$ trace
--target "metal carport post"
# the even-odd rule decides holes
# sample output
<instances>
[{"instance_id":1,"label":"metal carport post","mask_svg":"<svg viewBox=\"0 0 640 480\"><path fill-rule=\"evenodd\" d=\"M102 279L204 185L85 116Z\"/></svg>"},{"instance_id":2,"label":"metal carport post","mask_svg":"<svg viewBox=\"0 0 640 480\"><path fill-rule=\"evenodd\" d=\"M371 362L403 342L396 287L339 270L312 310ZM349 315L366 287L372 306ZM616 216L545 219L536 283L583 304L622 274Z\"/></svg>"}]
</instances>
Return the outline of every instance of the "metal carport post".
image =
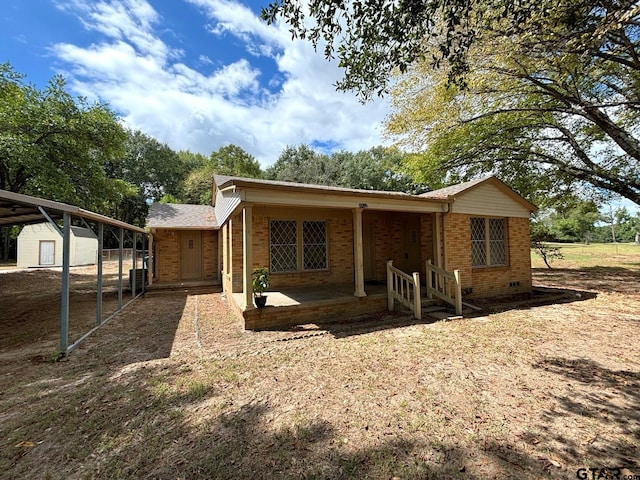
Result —
<instances>
[{"instance_id":1,"label":"metal carport post","mask_svg":"<svg viewBox=\"0 0 640 480\"><path fill-rule=\"evenodd\" d=\"M15 225L49 222L63 238L63 254L61 287L60 334L60 355L65 356L98 328L103 325L130 303L137 298L134 288L132 299L124 305L122 297L122 263L124 236L124 230L143 235L142 242L144 247L144 235L149 234L144 229L112 218L71 205L17 193L0 190L0 227ZM97 264L96 326L69 345L70 275L70 245L72 217L79 219L88 227L87 220L97 224L99 248ZM106 320L102 320L102 289L103 274L102 267L103 255L104 225L118 226L119 262L118 287L118 307ZM62 229L57 225L56 220L63 220ZM144 293L144 276L141 295Z\"/></svg>"}]
</instances>

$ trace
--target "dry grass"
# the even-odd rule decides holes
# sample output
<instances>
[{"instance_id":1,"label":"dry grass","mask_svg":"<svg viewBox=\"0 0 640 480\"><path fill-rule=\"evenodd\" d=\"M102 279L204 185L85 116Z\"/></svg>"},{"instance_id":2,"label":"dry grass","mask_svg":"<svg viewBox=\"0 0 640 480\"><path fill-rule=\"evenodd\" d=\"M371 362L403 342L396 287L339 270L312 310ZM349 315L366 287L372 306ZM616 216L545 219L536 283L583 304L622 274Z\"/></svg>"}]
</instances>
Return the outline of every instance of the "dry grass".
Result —
<instances>
[{"instance_id":1,"label":"dry grass","mask_svg":"<svg viewBox=\"0 0 640 480\"><path fill-rule=\"evenodd\" d=\"M594 243L586 245L582 243L548 243L548 245L559 248L564 257L562 260L553 260L551 264L553 268L586 268L603 267L626 268L636 270L640 270L640 245L633 243L610 243L606 244L600 243ZM532 254L532 266L535 268L546 268L542 260L538 255Z\"/></svg>"},{"instance_id":2,"label":"dry grass","mask_svg":"<svg viewBox=\"0 0 640 480\"><path fill-rule=\"evenodd\" d=\"M514 310L456 322L414 323L401 316L386 316L350 324L282 332L242 332L217 292L191 291L154 293L134 303L61 363L39 362L17 349L0 359L0 471L2 478L417 478L574 478L579 467L624 467L640 475L640 360L636 349L640 341L639 270L609 266L610 279L603 283L597 275L582 275L582 269L534 273L537 283L562 284L596 294L576 296L571 302Z\"/></svg>"}]
</instances>

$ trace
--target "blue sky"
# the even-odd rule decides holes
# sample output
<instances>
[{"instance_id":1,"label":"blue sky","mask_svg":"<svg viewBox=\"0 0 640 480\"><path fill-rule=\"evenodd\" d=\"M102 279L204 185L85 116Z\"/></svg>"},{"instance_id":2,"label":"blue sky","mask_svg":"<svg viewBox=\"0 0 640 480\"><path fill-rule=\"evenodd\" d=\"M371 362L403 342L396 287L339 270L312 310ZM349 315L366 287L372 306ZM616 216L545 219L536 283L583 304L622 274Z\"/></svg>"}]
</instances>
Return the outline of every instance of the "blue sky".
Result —
<instances>
[{"instance_id":1,"label":"blue sky","mask_svg":"<svg viewBox=\"0 0 640 480\"><path fill-rule=\"evenodd\" d=\"M309 144L318 148L355 151L383 144L381 124L389 111L388 101L379 99L362 106L353 93L337 93L333 85L343 74L334 62L328 62L305 41L293 41L286 25L268 26L259 18L259 10L269 1L191 0L4 0L0 18L0 62L10 62L17 71L27 75L27 80L41 88L56 73L64 75L72 93L108 103L122 118L127 127L139 129L176 149L186 149L207 154L227 144L236 144L255 156L264 167L274 162L286 145Z\"/></svg>"}]
</instances>

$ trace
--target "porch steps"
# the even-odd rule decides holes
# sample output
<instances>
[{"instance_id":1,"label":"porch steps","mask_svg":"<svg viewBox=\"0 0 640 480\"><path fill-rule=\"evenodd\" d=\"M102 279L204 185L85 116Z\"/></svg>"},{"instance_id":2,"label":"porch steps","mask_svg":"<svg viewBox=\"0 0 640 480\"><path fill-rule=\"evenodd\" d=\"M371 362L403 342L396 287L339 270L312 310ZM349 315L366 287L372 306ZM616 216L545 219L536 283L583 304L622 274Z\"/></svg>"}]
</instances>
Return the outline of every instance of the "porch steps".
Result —
<instances>
[{"instance_id":1,"label":"porch steps","mask_svg":"<svg viewBox=\"0 0 640 480\"><path fill-rule=\"evenodd\" d=\"M423 313L428 313L442 311L446 309L447 308L442 306L436 305L433 306L423 307L422 310Z\"/></svg>"},{"instance_id":2,"label":"porch steps","mask_svg":"<svg viewBox=\"0 0 640 480\"><path fill-rule=\"evenodd\" d=\"M450 320L459 319L463 317L458 315L451 311L449 306L439 304L436 300L432 299L422 298L421 301L422 309L423 316L427 316L439 320Z\"/></svg>"},{"instance_id":3,"label":"porch steps","mask_svg":"<svg viewBox=\"0 0 640 480\"><path fill-rule=\"evenodd\" d=\"M454 320L461 319L464 318L460 315L456 315L455 313L449 312L445 310L439 310L441 311L436 311L428 313L428 316L440 320Z\"/></svg>"}]
</instances>

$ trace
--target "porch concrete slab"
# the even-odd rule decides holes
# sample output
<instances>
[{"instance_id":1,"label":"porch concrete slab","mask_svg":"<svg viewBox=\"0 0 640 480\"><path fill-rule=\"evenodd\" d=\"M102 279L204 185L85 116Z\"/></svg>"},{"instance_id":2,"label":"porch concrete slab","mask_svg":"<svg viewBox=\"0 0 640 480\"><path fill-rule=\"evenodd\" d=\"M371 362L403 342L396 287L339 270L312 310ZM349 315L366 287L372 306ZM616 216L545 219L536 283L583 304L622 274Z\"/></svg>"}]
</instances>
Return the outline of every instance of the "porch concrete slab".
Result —
<instances>
[{"instance_id":1,"label":"porch concrete slab","mask_svg":"<svg viewBox=\"0 0 640 480\"><path fill-rule=\"evenodd\" d=\"M353 298L355 289L353 284L342 284L338 285L328 285L309 287L282 287L277 290L266 291L263 295L267 297L267 305L275 307L279 307L292 306L322 302L332 302L342 298ZM368 296L387 295L386 285L365 285L365 292ZM237 305L244 305L244 298L242 293L234 293L233 296Z\"/></svg>"}]
</instances>

